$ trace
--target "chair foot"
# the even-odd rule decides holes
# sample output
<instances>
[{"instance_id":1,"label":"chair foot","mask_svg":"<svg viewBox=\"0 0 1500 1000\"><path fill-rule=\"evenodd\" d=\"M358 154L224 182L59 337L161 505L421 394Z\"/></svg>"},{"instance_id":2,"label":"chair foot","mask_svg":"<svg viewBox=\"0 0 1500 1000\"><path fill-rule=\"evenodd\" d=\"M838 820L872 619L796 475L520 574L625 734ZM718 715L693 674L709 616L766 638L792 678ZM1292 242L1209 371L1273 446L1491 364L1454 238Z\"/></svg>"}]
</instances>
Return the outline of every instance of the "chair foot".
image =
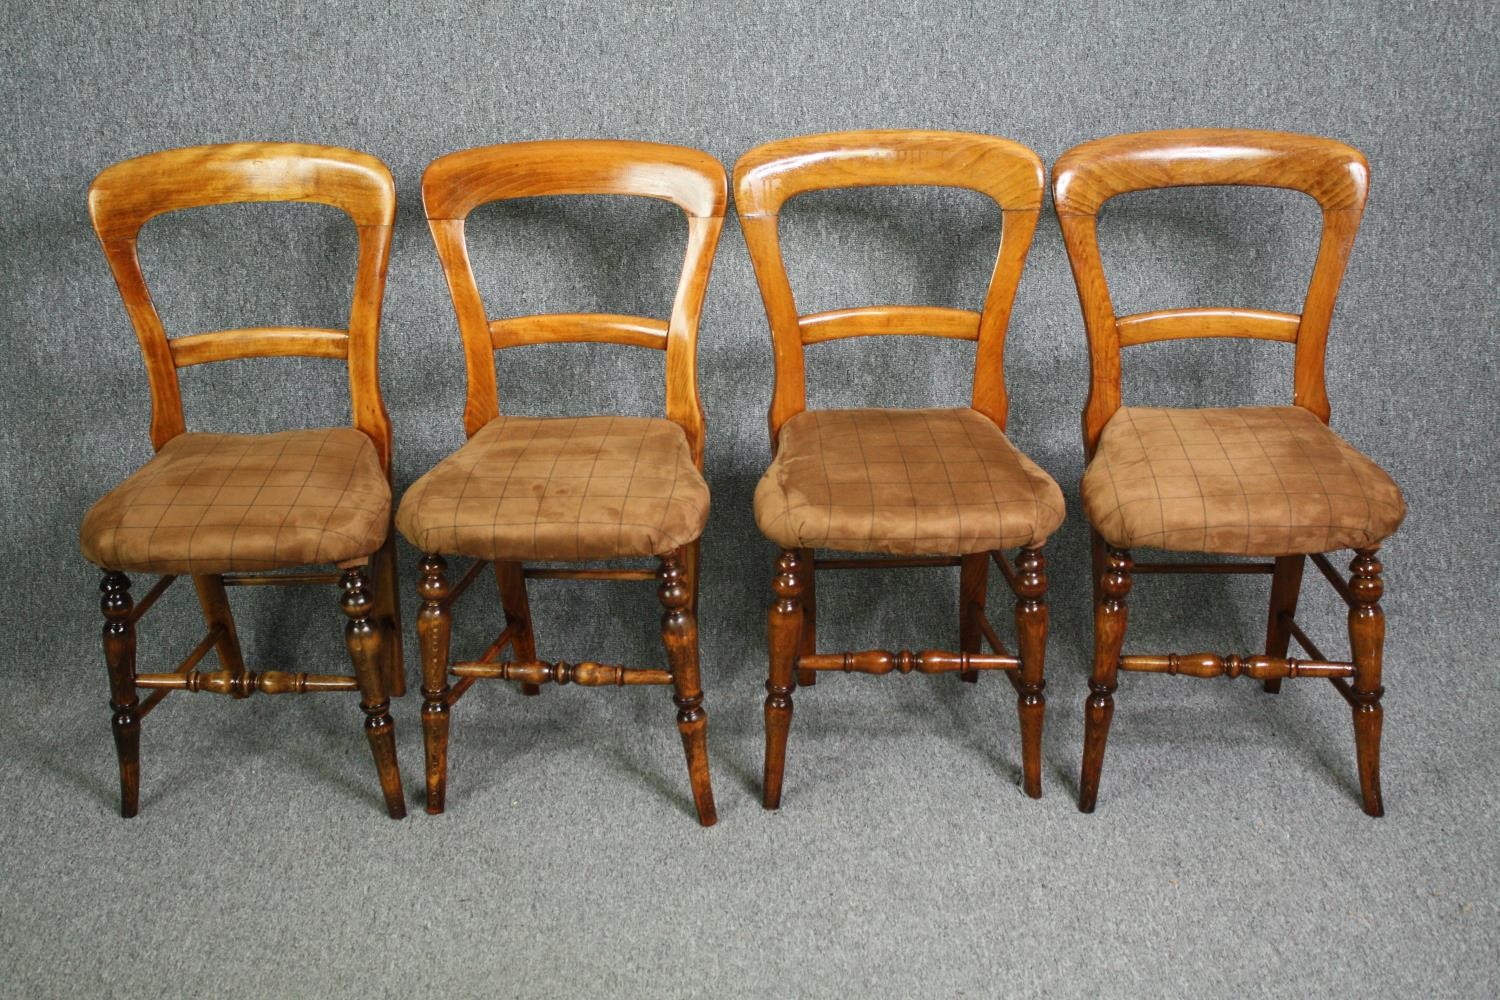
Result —
<instances>
[{"instance_id":1,"label":"chair foot","mask_svg":"<svg viewBox=\"0 0 1500 1000\"><path fill-rule=\"evenodd\" d=\"M1094 811L1102 769L1103 759L1113 712L1113 686L1091 686L1091 694L1085 704L1085 730L1084 749L1080 780L1078 807L1081 812L1090 813Z\"/></svg>"}]
</instances>

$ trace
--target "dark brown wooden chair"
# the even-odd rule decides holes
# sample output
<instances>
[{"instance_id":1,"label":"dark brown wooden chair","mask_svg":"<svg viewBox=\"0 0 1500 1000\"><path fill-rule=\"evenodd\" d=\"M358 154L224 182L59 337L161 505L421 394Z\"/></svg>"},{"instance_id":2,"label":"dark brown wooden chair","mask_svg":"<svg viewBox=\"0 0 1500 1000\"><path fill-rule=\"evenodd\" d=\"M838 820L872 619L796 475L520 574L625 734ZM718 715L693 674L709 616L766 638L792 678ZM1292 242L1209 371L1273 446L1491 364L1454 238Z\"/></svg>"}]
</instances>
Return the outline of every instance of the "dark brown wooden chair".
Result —
<instances>
[{"instance_id":1,"label":"dark brown wooden chair","mask_svg":"<svg viewBox=\"0 0 1500 1000\"><path fill-rule=\"evenodd\" d=\"M697 816L705 827L716 823L706 744L707 719L700 682L696 615L699 539L708 514L709 492L701 474L705 427L696 378L697 327L727 200L725 172L716 159L696 150L645 142L577 140L513 143L455 152L430 163L422 180L425 208L454 303L467 362L466 444L415 483L402 499L396 523L422 552L418 634L423 664L423 722L426 751L427 812L444 811L450 709L478 677L519 681L530 695L545 681L585 685L672 685ZM665 199L683 209L688 221L687 251L669 320L606 314L548 314L489 320L468 258L464 222L476 207L503 199L570 194L621 194ZM539 419L499 415L494 352L501 348L565 342L616 343L666 351L666 419L605 416ZM655 577L664 609L661 628L668 670L538 660L525 582L529 578L584 580L648 580ZM450 664L450 607L489 564L494 566L506 623L496 640L476 659ZM573 563L658 556L658 570L527 566L525 562ZM456 585L447 585L444 555L476 560Z\"/></svg>"},{"instance_id":2,"label":"dark brown wooden chair","mask_svg":"<svg viewBox=\"0 0 1500 1000\"><path fill-rule=\"evenodd\" d=\"M1088 698L1079 808L1088 813L1095 805L1118 670L1210 677L1252 677L1274 694L1286 677L1327 677L1352 708L1363 809L1372 816L1383 815L1379 776L1384 619L1379 545L1400 526L1406 507L1390 477L1327 427L1330 410L1325 384L1325 349L1330 317L1367 197L1368 167L1360 151L1330 139L1275 132L1200 129L1122 135L1084 143L1061 156L1054 169L1055 202L1079 294L1090 345L1092 377L1082 422L1088 464L1081 489L1085 512L1093 529L1095 654ZM1112 304L1097 240L1097 216L1103 203L1122 193L1186 185L1251 185L1297 190L1316 198L1322 210L1322 240L1301 314L1234 308L1186 308L1118 316ZM1293 406L1190 409L1121 407L1120 349L1133 345L1202 337L1242 337L1295 344ZM1247 656L1210 654L1121 655L1133 573L1258 573L1272 576L1265 653ZM1352 660L1335 662L1320 652L1293 619L1307 556L1347 603ZM1261 562L1133 564L1129 550L1139 547L1260 558ZM1344 581L1323 553L1352 547L1351 579ZM1286 657L1293 638L1311 659Z\"/></svg>"},{"instance_id":3,"label":"dark brown wooden chair","mask_svg":"<svg viewBox=\"0 0 1500 1000\"><path fill-rule=\"evenodd\" d=\"M122 816L134 816L138 810L140 722L172 690L204 691L244 698L253 695L358 690L388 812L395 819L405 815L388 698L404 692L389 471L393 436L378 382L379 322L395 205L394 184L384 164L369 155L345 149L280 143L245 143L169 150L124 161L101 171L89 190L89 210L144 354L152 396L151 438L157 455L87 512L81 531L82 554L103 569L104 650L110 678L114 736L119 759ZM359 257L348 329L257 327L168 337L147 289L135 246L143 224L164 212L232 202L318 202L343 210L359 229ZM187 432L176 371L181 368L230 358L302 356L346 361L354 426L258 435ZM340 582L353 676L246 670L227 596L227 587ZM171 673L136 674L136 624L179 575L191 575L209 631ZM132 600L127 572L164 574L137 605ZM317 565L336 565L340 572L274 572ZM201 672L197 665L213 650L221 669Z\"/></svg>"},{"instance_id":4,"label":"dark brown wooden chair","mask_svg":"<svg viewBox=\"0 0 1500 1000\"><path fill-rule=\"evenodd\" d=\"M1064 518L1063 497L1054 481L1007 440L1003 350L1009 315L1042 202L1045 171L1034 152L996 137L945 132L872 131L809 136L772 142L747 152L735 167L736 202L771 328L776 374L769 426L775 459L756 490L755 513L762 532L781 547L770 615L764 807L779 808L794 687L813 685L817 671L957 673L972 683L984 669L1005 669L1018 694L1025 793L1039 798L1046 625L1044 543ZM871 306L799 315L779 245L778 216L786 200L811 190L885 185L933 185L972 189L997 202L1004 221L999 253L981 312L930 306ZM976 340L976 367L969 408L806 410L805 346L848 337L899 334ZM816 648L815 571L915 566L960 566L959 650L820 652ZM984 614L988 562L993 557L1017 597L1018 657L1008 653ZM873 555L856 559L816 557L819 548ZM1015 570L999 554L1019 547Z\"/></svg>"}]
</instances>

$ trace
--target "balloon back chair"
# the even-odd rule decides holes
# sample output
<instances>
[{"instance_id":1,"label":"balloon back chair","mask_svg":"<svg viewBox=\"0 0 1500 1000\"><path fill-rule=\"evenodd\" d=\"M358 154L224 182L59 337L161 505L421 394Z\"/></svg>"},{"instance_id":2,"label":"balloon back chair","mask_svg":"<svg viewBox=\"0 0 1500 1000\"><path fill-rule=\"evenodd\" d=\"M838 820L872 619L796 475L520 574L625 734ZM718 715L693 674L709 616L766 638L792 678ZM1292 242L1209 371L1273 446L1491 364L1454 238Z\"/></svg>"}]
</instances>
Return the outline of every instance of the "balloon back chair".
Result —
<instances>
[{"instance_id":1,"label":"balloon back chair","mask_svg":"<svg viewBox=\"0 0 1500 1000\"><path fill-rule=\"evenodd\" d=\"M1369 171L1361 152L1333 139L1277 132L1201 129L1123 135L1087 142L1065 153L1054 166L1054 199L1079 295L1090 347L1091 382L1082 422L1087 464L1081 497L1093 534L1095 652L1088 696L1079 806L1086 813L1095 807L1118 670L1260 680L1272 694L1287 677L1327 677L1352 708L1363 809L1372 816L1383 815L1379 770L1384 623L1379 545L1398 528L1406 509L1391 477L1326 426L1331 412L1325 384L1325 349L1333 307L1366 201ZM1190 185L1244 185L1292 189L1316 198L1322 213L1322 239L1300 314L1241 308L1183 308L1119 316L1112 303L1096 234L1102 204L1122 193ZM1126 347L1181 338L1247 337L1296 345L1292 406L1193 409L1122 407L1120 353ZM1135 573L1261 573L1272 577L1264 653L1249 656L1212 654L1121 655L1127 619L1126 600ZM1335 662L1322 654L1294 620L1305 559L1309 558L1347 604L1351 660ZM1258 559L1252 562L1134 563L1129 550L1142 547ZM1352 577L1345 581L1324 553L1353 548ZM1309 658L1287 658L1294 638Z\"/></svg>"},{"instance_id":2,"label":"balloon back chair","mask_svg":"<svg viewBox=\"0 0 1500 1000\"><path fill-rule=\"evenodd\" d=\"M1042 202L1045 172L1035 153L1017 143L990 136L928 131L865 131L810 136L770 142L745 154L735 167L736 202L772 333L776 380L769 417L774 460L756 490L755 513L761 531L781 548L768 624L769 661L763 806L779 808L795 687L814 685L818 671L956 673L975 682L981 670L1004 669L1018 694L1025 793L1040 797L1044 653L1047 629L1043 544L1064 518L1063 498L1055 482L1005 438L1007 404L1002 355L1009 316ZM786 200L812 190L895 185L932 185L977 190L1000 206L1003 224L998 256L980 312L947 307L877 305L801 315L798 311L779 244L779 215ZM959 650L818 652L815 622L815 571L952 565L960 568ZM963 408L807 410L805 356L807 346L847 337L915 335L976 341L976 363L969 405ZM1019 656L1009 653L984 614L988 563L993 558L1015 593ZM1014 570L1000 555L1009 548L1019 548ZM857 554L820 558L817 548Z\"/></svg>"},{"instance_id":3,"label":"balloon back chair","mask_svg":"<svg viewBox=\"0 0 1500 1000\"><path fill-rule=\"evenodd\" d=\"M143 352L152 397L151 436L156 456L90 509L81 527L81 549L103 571L104 642L124 817L138 812L140 722L168 693L184 689L232 696L358 690L388 812L395 819L405 814L388 697L404 693L390 482L392 435L378 380L379 323L395 204L395 188L388 169L374 157L347 149L282 143L244 143L168 150L117 163L100 173L89 190L89 211ZM356 224L360 246L348 328L254 327L168 337L149 293L137 254L137 236L145 223L164 212L238 202L311 202L340 208ZM335 359L346 362L353 426L256 435L194 433L186 429L177 371L181 368L229 359L283 356ZM246 670L227 594L229 587L340 583L353 676ZM137 675L135 651L138 621L179 575L191 576L209 631L173 672ZM130 572L163 575L137 604L130 595ZM220 669L205 672L197 666L212 650ZM277 572L329 564L342 572Z\"/></svg>"},{"instance_id":4,"label":"balloon back chair","mask_svg":"<svg viewBox=\"0 0 1500 1000\"><path fill-rule=\"evenodd\" d=\"M417 481L404 497L396 520L401 531L422 553L418 631L422 658L428 813L445 809L450 709L478 678L499 678L521 683L526 694L536 694L542 682L583 685L665 685L673 687L696 813L705 827L716 822L706 744L707 718L700 681L696 613L699 539L708 514L709 494L701 474L705 430L696 377L697 328L727 199L724 167L704 152L663 144L605 140L561 140L505 144L456 152L430 163L423 180L424 205L455 308L467 363L466 444ZM545 314L490 320L476 284L465 241L465 221L476 207L502 199L575 194L646 196L671 201L685 212L689 232L685 258L669 320L608 314ZM666 419L601 416L538 419L499 414L495 350L567 342L611 343L663 350L666 355ZM540 661L526 591L526 579L657 580L668 669ZM451 605L489 564L494 566L506 625L495 641L475 660L449 663ZM573 563L656 556L657 569L526 566L526 562ZM445 555L475 560L456 585L447 584Z\"/></svg>"}]
</instances>

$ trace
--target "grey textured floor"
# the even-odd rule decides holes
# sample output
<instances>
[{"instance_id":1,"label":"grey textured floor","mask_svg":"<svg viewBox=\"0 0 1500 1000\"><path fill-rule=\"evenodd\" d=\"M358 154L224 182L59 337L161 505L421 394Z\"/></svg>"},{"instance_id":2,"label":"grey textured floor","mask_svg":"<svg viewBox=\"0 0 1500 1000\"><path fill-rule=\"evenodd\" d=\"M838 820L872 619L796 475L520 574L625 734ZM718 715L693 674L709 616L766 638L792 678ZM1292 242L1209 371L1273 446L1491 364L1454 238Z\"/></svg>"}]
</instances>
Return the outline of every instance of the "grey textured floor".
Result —
<instances>
[{"instance_id":1,"label":"grey textured floor","mask_svg":"<svg viewBox=\"0 0 1500 1000\"><path fill-rule=\"evenodd\" d=\"M760 653L751 640L735 660L708 665L712 750L721 824L707 831L694 824L670 706L662 692L550 689L536 700L499 686L478 687L455 713L450 813L434 819L421 812L417 700L409 696L396 710L412 816L398 824L384 818L354 704L341 697L245 701L175 695L146 724L142 816L118 819L101 667L36 662L0 690L9 748L0 764L10 815L0 828L6 890L0 897L0 991L13 995L744 996L1493 996L1500 971L1496 766L1489 723L1499 708L1494 674L1477 672L1486 636L1447 646L1413 602L1394 601L1388 673L1385 820L1369 820L1358 810L1348 712L1325 683L1291 683L1274 699L1247 683L1125 677L1098 812L1087 818L1073 808L1085 665L1083 609L1074 595L1055 607L1043 800L1020 794L1013 696L1002 679L828 677L797 700L784 809L772 815L758 807ZM1229 594L1157 577L1136 587L1159 595L1137 615L1136 648L1160 648L1167 624L1210 646L1254 646L1260 615L1229 608ZM946 577L925 570L911 576L924 593L891 609L893 631L906 631L953 596ZM1338 620L1309 580L1305 616L1334 647ZM252 653L283 642L272 610L248 617ZM303 636L321 655L338 656L337 613L329 609L327 643ZM562 608L547 590L535 602L542 626ZM617 606L650 623L650 594ZM851 610L825 585L825 617ZM472 606L470 642L489 612ZM1166 610L1177 599L1193 610L1180 621Z\"/></svg>"}]
</instances>

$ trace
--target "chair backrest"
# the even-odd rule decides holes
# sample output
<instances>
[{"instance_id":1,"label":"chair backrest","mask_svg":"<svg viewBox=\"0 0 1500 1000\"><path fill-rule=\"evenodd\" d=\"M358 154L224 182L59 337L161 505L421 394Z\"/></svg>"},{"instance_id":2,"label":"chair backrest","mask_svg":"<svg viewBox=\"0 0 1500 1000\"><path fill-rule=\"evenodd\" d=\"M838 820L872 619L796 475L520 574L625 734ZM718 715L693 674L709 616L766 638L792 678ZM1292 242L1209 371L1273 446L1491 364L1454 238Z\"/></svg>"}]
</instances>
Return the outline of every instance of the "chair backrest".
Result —
<instances>
[{"instance_id":1,"label":"chair backrest","mask_svg":"<svg viewBox=\"0 0 1500 1000\"><path fill-rule=\"evenodd\" d=\"M1007 407L1003 368L1004 342L1009 316L1042 203L1045 176L1041 161L1028 147L998 137L952 132L891 130L842 132L785 139L759 146L740 157L734 172L737 209L753 263L772 334L775 365L775 386L769 417L773 448L784 421L806 409L805 345L832 340L869 335L922 335L978 341L971 405L1004 429ZM1004 215L1000 248L981 311L931 306L876 305L802 315L797 309L780 246L779 213L786 200L807 191L858 187L914 185L957 187L977 191L995 201Z\"/></svg>"},{"instance_id":2,"label":"chair backrest","mask_svg":"<svg viewBox=\"0 0 1500 1000\"><path fill-rule=\"evenodd\" d=\"M1090 456L1105 424L1120 407L1120 348L1132 345L1184 338L1238 337L1295 343L1294 403L1326 421L1330 417L1324 370L1327 334L1333 307L1365 204L1369 177L1368 164L1359 150L1335 140L1291 133L1225 129L1190 129L1120 135L1083 143L1063 154L1054 165L1054 199L1081 304L1090 345L1091 385L1083 416L1085 447ZM1304 192L1318 201L1322 211L1322 238L1301 314L1249 309L1196 307L1120 316L1114 313L1096 233L1100 207L1115 195L1142 190L1196 185L1234 185L1284 188Z\"/></svg>"},{"instance_id":3,"label":"chair backrest","mask_svg":"<svg viewBox=\"0 0 1500 1000\"><path fill-rule=\"evenodd\" d=\"M704 416L697 385L696 354L698 324L727 201L727 180L722 164L699 150L657 143L609 140L550 140L495 145L454 152L431 162L423 176L423 195L425 210L450 291L464 346L467 376L465 428L470 437L499 414L494 353L497 349L534 344L574 342L611 343L666 350L666 416L683 428L700 468L704 442ZM684 211L688 226L687 246L669 320L610 314L542 314L490 320L477 287L465 241L465 220L474 209L490 202L526 197L581 194L613 194L652 197L672 202Z\"/></svg>"},{"instance_id":4,"label":"chair backrest","mask_svg":"<svg viewBox=\"0 0 1500 1000\"><path fill-rule=\"evenodd\" d=\"M346 359L353 424L372 439L388 472L391 454L391 425L383 403L378 376L379 324L395 207L395 187L388 169L377 158L348 149L300 144L259 142L179 148L128 159L104 169L93 181L88 196L90 215L142 348L152 393L151 438L156 449L185 431L177 369L207 362L249 357L302 356ZM145 281L137 253L137 237L144 223L160 214L190 208L244 202L310 202L334 206L350 216L358 229L359 246L354 295L347 328L257 327L217 331L168 338Z\"/></svg>"}]
</instances>

